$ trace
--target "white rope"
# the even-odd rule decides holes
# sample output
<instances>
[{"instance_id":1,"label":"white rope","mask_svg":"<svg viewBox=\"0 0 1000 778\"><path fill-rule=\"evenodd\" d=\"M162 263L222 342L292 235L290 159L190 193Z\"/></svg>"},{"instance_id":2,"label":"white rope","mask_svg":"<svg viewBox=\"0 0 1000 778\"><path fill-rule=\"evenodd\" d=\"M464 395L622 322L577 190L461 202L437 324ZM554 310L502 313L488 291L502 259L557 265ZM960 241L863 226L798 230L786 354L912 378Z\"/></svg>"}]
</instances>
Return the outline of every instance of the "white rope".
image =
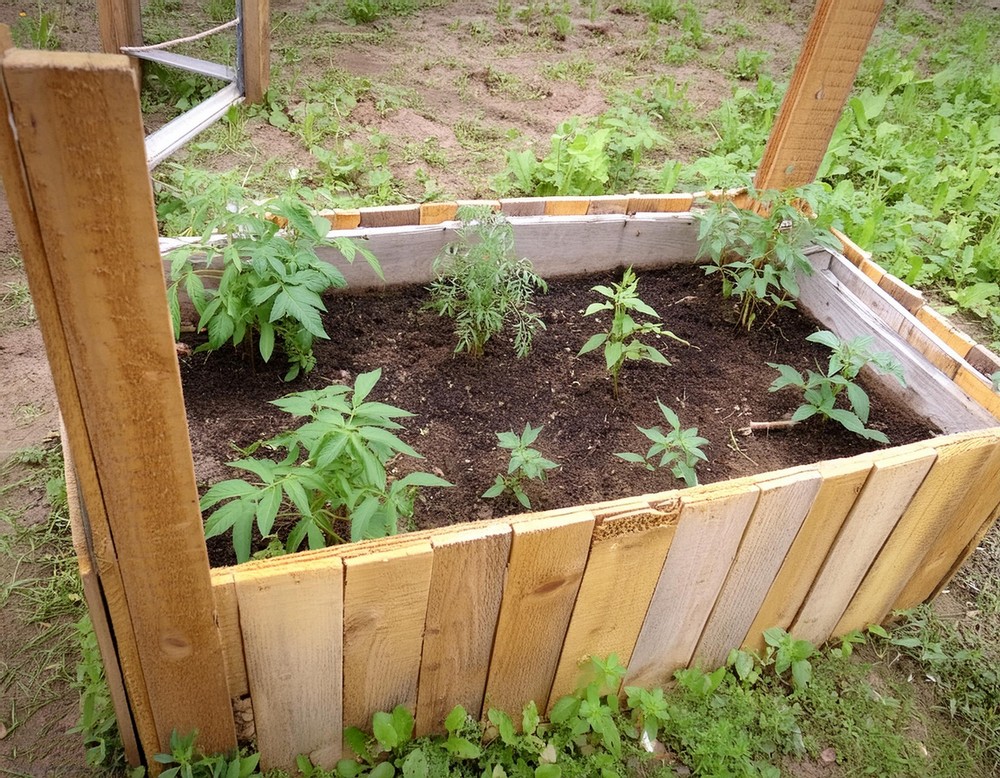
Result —
<instances>
[{"instance_id":1,"label":"white rope","mask_svg":"<svg viewBox=\"0 0 1000 778\"><path fill-rule=\"evenodd\" d=\"M126 54L137 52L166 49L184 43L196 41L239 25L239 19L234 19L230 21L211 29L189 36L156 44L130 47L121 47L120 51Z\"/></svg>"}]
</instances>

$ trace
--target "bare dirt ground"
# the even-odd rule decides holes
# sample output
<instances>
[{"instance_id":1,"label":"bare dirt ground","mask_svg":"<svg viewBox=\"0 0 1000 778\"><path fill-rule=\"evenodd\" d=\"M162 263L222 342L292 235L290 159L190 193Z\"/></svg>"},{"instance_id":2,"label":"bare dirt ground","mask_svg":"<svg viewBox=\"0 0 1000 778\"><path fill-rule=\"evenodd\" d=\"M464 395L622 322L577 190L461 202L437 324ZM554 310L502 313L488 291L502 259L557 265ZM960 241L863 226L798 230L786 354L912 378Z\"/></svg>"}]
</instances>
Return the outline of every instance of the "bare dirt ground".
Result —
<instances>
[{"instance_id":1,"label":"bare dirt ground","mask_svg":"<svg viewBox=\"0 0 1000 778\"><path fill-rule=\"evenodd\" d=\"M734 46L718 46L694 63L666 67L648 52L644 20L606 8L597 25L590 23L582 7L574 10L572 34L560 41L524 30L503 32L494 21L495 2L443 3L411 17L386 19L371 29L345 24L325 5L296 0L274 0L273 5L275 85L280 111L292 113L303 99L297 85L337 69L387 85L382 101L368 92L351 114L351 139L371 150L371 134L379 133L403 199L417 201L431 192L439 196L476 197L490 194L489 181L504 165L502 149L511 139L544 149L556 125L572 115L594 115L607 108L606 85L632 90L661 75L688 84L687 98L699 115L709 112L731 93L733 82L725 72L735 55ZM42 443L57 427L57 409L40 333L22 296L26 281L5 202L0 212L0 458ZM14 776L85 775L79 738L65 732L77 719L78 699L61 680L41 710L14 728L10 710L24 703L29 690L9 691L0 696L0 774ZM804 2L703 1L705 28L713 33L738 24L747 30L748 45L772 54L764 70L780 80L789 77L813 4ZM288 168L301 168L307 182L317 171L315 159L286 134L260 119L248 121L235 148L220 150L209 163L217 170L240 170L248 176L265 172L287 182ZM52 5L61 49L98 50L95 6L83 0L64 0ZM0 610L0 670L16 666L33 628L23 626L13 606ZM18 486L3 493L4 507L31 521L44 512L43 496ZM0 0L0 22L11 25L40 7L25 0ZM679 135L670 156L683 161L697 157L706 139ZM18 560L0 554L0 585L31 574ZM995 531L971 563L977 567L996 565L1000 550ZM553 76L561 62L568 71L582 61L590 75L578 80ZM951 588L959 612L966 613L969 592L956 585ZM940 13L936 6L920 1L909 4L932 15Z\"/></svg>"}]
</instances>

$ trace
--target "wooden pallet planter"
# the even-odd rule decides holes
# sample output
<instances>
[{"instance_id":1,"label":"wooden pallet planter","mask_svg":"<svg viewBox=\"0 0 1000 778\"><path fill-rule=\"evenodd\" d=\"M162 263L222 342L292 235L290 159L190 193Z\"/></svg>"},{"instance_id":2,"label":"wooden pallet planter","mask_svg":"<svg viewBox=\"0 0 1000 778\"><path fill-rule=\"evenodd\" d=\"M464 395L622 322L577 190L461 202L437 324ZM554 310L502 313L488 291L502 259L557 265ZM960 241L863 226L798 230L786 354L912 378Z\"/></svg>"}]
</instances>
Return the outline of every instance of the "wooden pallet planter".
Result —
<instances>
[{"instance_id":1,"label":"wooden pallet planter","mask_svg":"<svg viewBox=\"0 0 1000 778\"><path fill-rule=\"evenodd\" d=\"M2 60L3 94L12 122L0 123L0 163L64 418L71 505L83 578L132 761L166 749L171 731L198 728L203 748L225 751L236 743L232 699L250 700L264 767L289 767L300 752L329 767L343 752L342 726L367 724L373 711L402 704L414 711L419 732L432 732L455 703L478 715L489 705L515 711L530 698L543 707L573 688L581 659L615 652L628 667L628 683L661 684L680 666L720 663L733 646L761 647L761 631L776 625L818 642L928 599L947 582L997 517L1000 500L1000 403L986 377L998 359L956 331L845 237L843 253L817 249L810 256L816 272L802 281L801 307L842 336L869 334L904 365L908 386L894 391L945 432L930 441L710 485L404 535L209 570L166 303L135 85L126 58L11 51ZM696 251L691 194L501 200L488 203L511 217L519 252L547 276L692 261ZM367 240L394 284L429 281L433 257L453 236L458 202L330 213L332 229ZM829 127L850 85L842 63L861 60L866 34L829 56L835 76L816 92L816 56L804 57L807 72L793 80L789 108ZM801 183L815 175L817 130L797 136L787 115L757 184ZM820 0L807 54L838 24L871 30L880 2ZM363 266L347 266L348 279L355 287L378 282Z\"/></svg>"}]
</instances>

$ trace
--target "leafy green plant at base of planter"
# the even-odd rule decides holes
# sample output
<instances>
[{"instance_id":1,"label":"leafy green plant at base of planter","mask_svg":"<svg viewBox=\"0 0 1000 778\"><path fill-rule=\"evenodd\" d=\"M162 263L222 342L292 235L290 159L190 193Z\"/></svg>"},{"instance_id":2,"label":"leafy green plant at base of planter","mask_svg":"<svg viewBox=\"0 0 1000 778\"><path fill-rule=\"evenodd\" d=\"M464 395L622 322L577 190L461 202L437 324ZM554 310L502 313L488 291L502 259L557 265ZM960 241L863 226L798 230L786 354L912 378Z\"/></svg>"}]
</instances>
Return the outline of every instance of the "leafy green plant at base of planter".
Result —
<instances>
[{"instance_id":1,"label":"leafy green plant at base of planter","mask_svg":"<svg viewBox=\"0 0 1000 778\"><path fill-rule=\"evenodd\" d=\"M284 544L286 552L294 552L307 540L310 549L321 548L333 542L344 542L336 524L349 521L351 541L396 534L399 518L412 516L416 491L419 487L452 486L442 478L426 472L414 472L390 482L385 467L398 453L418 459L423 457L392 432L403 428L392 419L413 416L409 412L384 403L366 400L382 374L380 370L358 375L354 387L334 385L318 390L295 393L272 402L295 417L307 419L303 425L263 443L266 447L286 450L283 460L248 458L228 463L232 467L250 472L258 478L254 483L240 478L214 484L201 499L202 511L226 502L209 516L204 527L208 538L231 530L237 558L241 563L249 558L254 524L264 539L271 537L278 518L297 519Z\"/></svg>"},{"instance_id":2,"label":"leafy green plant at base of planter","mask_svg":"<svg viewBox=\"0 0 1000 778\"><path fill-rule=\"evenodd\" d=\"M659 314L639 297L637 290L638 278L630 266L624 271L622 283L613 283L611 287L603 285L596 286L591 289L604 297L605 301L590 304L583 315L588 316L604 311L611 311L613 315L609 330L591 336L579 352L578 356L594 350L603 345L607 369L612 378L613 395L618 398L620 372L627 360L646 360L669 366L670 362L659 350L642 342L640 338L647 335L657 337L664 336L686 345L691 344L655 322L638 323L632 313L659 319Z\"/></svg>"},{"instance_id":3,"label":"leafy green plant at base of planter","mask_svg":"<svg viewBox=\"0 0 1000 778\"><path fill-rule=\"evenodd\" d=\"M507 474L498 474L493 485L481 497L486 498L494 498L509 490L525 508L530 509L531 503L522 486L525 479L544 481L546 471L558 468L559 464L546 458L538 451L530 447L536 440L543 427L533 428L527 422L524 431L519 435L512 431L496 433L500 447L510 450L510 456Z\"/></svg>"},{"instance_id":4,"label":"leafy green plant at base of planter","mask_svg":"<svg viewBox=\"0 0 1000 778\"><path fill-rule=\"evenodd\" d=\"M648 428L637 427L652 443L645 455L628 452L614 454L623 460L639 464L652 471L658 468L671 467L672 474L688 486L694 486L699 483L695 469L699 461L707 461L707 457L700 448L708 443L708 439L698 436L698 428L681 429L679 418L675 412L657 399L657 403L664 417L671 428L666 434L658 427Z\"/></svg>"},{"instance_id":5,"label":"leafy green plant at base of planter","mask_svg":"<svg viewBox=\"0 0 1000 778\"><path fill-rule=\"evenodd\" d=\"M804 403L792 414L791 421L797 423L816 415L836 421L849 430L862 437L884 443L890 442L883 432L866 428L871 410L867 393L854 380L864 366L871 365L881 372L893 376L905 387L901 364L891 355L886 353L873 353L869 350L874 338L863 336L843 341L830 331L822 330L808 336L806 340L826 346L832 350L825 375L808 369L805 376L790 365L767 363L781 374L770 384L769 391L773 392L790 386L802 391ZM851 410L836 407L837 398L845 390Z\"/></svg>"},{"instance_id":6,"label":"leafy green plant at base of planter","mask_svg":"<svg viewBox=\"0 0 1000 778\"><path fill-rule=\"evenodd\" d=\"M85 748L85 760L88 767L109 771L122 770L125 765L124 752L107 683L102 659L89 614L85 614L75 625L80 644L80 660L77 664L74 686L80 693L80 716L78 724L68 731L80 734Z\"/></svg>"},{"instance_id":7,"label":"leafy green plant at base of planter","mask_svg":"<svg viewBox=\"0 0 1000 778\"><path fill-rule=\"evenodd\" d=\"M455 352L467 351L476 356L482 355L486 342L509 326L513 331L514 350L519 358L529 354L534 334L545 325L531 307L535 289L547 292L547 283L534 272L530 261L525 258L515 259L513 229L506 217L486 207L462 207L457 214L462 223L458 231L459 241L448 246L434 261L436 278L429 287L430 299L426 306L440 315L454 318L458 341Z\"/></svg>"},{"instance_id":8,"label":"leafy green plant at base of planter","mask_svg":"<svg viewBox=\"0 0 1000 778\"><path fill-rule=\"evenodd\" d=\"M805 203L813 213L818 207L819 189L816 184L786 191L749 191L747 196L759 204L756 210L741 208L728 198L717 199L703 211L693 213L699 224L699 258L707 256L713 263L704 266L706 274L721 275L724 297L737 297L740 302L740 324L748 330L752 328L763 310L776 310L783 307L793 308L799 293L796 273L812 274L813 270L804 250L810 244L840 250L840 243L830 231L832 220L829 216L807 217L799 206Z\"/></svg>"},{"instance_id":9,"label":"leafy green plant at base of planter","mask_svg":"<svg viewBox=\"0 0 1000 778\"><path fill-rule=\"evenodd\" d=\"M291 380L316 366L312 346L315 338L328 339L320 315L326 309L321 296L328 289L346 286L342 273L332 265L319 259L314 250L319 246L333 246L351 263L359 253L382 279L380 264L371 252L355 241L344 237L326 238L330 222L312 214L298 199L282 198L217 217L209 226L199 241L172 251L168 299L176 339L180 334L179 290L182 285L199 314L198 330L207 330L209 339L197 351L217 350L230 342L235 346L255 339L262 360L269 361L279 342L290 365L284 380ZM219 276L217 289L205 288L204 275ZM221 274L211 266L216 256L222 260ZM195 266L193 255L204 254L204 265ZM282 231L269 214L287 221ZM221 239L212 236L221 229Z\"/></svg>"}]
</instances>

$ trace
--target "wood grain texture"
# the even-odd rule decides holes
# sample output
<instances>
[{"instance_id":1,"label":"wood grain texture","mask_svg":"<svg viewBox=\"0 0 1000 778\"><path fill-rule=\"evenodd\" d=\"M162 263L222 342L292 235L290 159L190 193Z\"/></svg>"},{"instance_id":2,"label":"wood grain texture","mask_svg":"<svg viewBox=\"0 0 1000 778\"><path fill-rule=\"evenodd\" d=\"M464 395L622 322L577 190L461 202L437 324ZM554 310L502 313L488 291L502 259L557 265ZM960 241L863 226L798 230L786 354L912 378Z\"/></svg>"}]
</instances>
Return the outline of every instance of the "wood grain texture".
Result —
<instances>
[{"instance_id":1,"label":"wood grain texture","mask_svg":"<svg viewBox=\"0 0 1000 778\"><path fill-rule=\"evenodd\" d=\"M937 447L937 458L911 502L888 538L834 630L835 635L866 627L869 623L880 623L890 612L896 600L940 535L955 518L955 512L971 490L979 489L979 476L989 457L1000 444L1000 430L993 430L963 441Z\"/></svg>"},{"instance_id":2,"label":"wood grain texture","mask_svg":"<svg viewBox=\"0 0 1000 778\"><path fill-rule=\"evenodd\" d=\"M965 358L969 365L987 377L1000 370L1000 357L981 344L977 344L967 353Z\"/></svg>"},{"instance_id":3,"label":"wood grain texture","mask_svg":"<svg viewBox=\"0 0 1000 778\"><path fill-rule=\"evenodd\" d=\"M424 627L432 570L433 551L429 541L399 548L345 559L344 632L344 727L354 726L369 730L374 712L389 711L402 704L414 712L416 706Z\"/></svg>"},{"instance_id":4,"label":"wood grain texture","mask_svg":"<svg viewBox=\"0 0 1000 778\"><path fill-rule=\"evenodd\" d=\"M224 751L235 746L235 734L218 634L214 622L208 565L171 328L164 293L151 186L148 177L136 85L126 59L107 55L15 51L4 57L4 76L57 310L83 420L67 412L67 429L78 464L93 456L98 483L88 485L102 497L117 559L131 626L115 620L116 638L128 648L131 627L155 729L155 739L143 724L138 725L145 752L167 750L171 731L198 729L203 748ZM112 618L123 610L108 594ZM97 215L92 204L102 203Z\"/></svg>"},{"instance_id":5,"label":"wood grain texture","mask_svg":"<svg viewBox=\"0 0 1000 778\"><path fill-rule=\"evenodd\" d=\"M974 340L950 323L945 317L929 306L925 305L916 311L915 315L918 320L927 327L939 338L943 341L961 357L965 356L976 344Z\"/></svg>"},{"instance_id":6,"label":"wood grain texture","mask_svg":"<svg viewBox=\"0 0 1000 778\"><path fill-rule=\"evenodd\" d=\"M456 218L459 206L457 202L436 202L434 203L424 203L420 204L420 216L419 221L420 225L434 225L453 220Z\"/></svg>"},{"instance_id":7,"label":"wood grain texture","mask_svg":"<svg viewBox=\"0 0 1000 778\"><path fill-rule=\"evenodd\" d=\"M833 256L823 250L809 257L817 266L817 273L799 276L800 290L799 305L824 325L844 339L866 334L873 338L871 350L891 353L902 364L907 386L903 387L892 377L869 374L870 378L879 382L884 390L927 418L945 432L958 432L995 426L995 418L958 388L953 382L931 365L897 333L869 310L823 263Z\"/></svg>"},{"instance_id":8,"label":"wood grain texture","mask_svg":"<svg viewBox=\"0 0 1000 778\"><path fill-rule=\"evenodd\" d=\"M706 668L714 668L724 664L731 649L741 646L797 534L813 503L822 481L819 473L814 471L763 481L759 484L760 494L741 541L736 556L695 651L695 662Z\"/></svg>"},{"instance_id":9,"label":"wood grain texture","mask_svg":"<svg viewBox=\"0 0 1000 778\"><path fill-rule=\"evenodd\" d=\"M830 229L834 236L841 242L843 255L855 265L859 266L865 261L871 261L871 253L863 249L859 246L845 234L836 229Z\"/></svg>"},{"instance_id":10,"label":"wood grain texture","mask_svg":"<svg viewBox=\"0 0 1000 778\"><path fill-rule=\"evenodd\" d=\"M143 45L143 36L140 0L97 0L96 4L99 30L102 51L109 54L120 54L122 47ZM129 59L137 79L141 73L141 62L136 58Z\"/></svg>"},{"instance_id":11,"label":"wood grain texture","mask_svg":"<svg viewBox=\"0 0 1000 778\"><path fill-rule=\"evenodd\" d=\"M734 560L744 531L758 498L759 488L751 483L736 487L721 485L691 497L682 494L682 505L678 526L633 652L626 680L628 684L650 687L662 685L670 680L674 671L690 663L705 625Z\"/></svg>"},{"instance_id":12,"label":"wood grain texture","mask_svg":"<svg viewBox=\"0 0 1000 778\"><path fill-rule=\"evenodd\" d=\"M996 419L1000 419L1000 395L994 390L990 381L978 371L963 363L959 368L954 377L955 385L984 408Z\"/></svg>"},{"instance_id":13,"label":"wood grain texture","mask_svg":"<svg viewBox=\"0 0 1000 778\"><path fill-rule=\"evenodd\" d=\"M262 102L269 87L271 63L270 53L271 35L270 12L270 0L239 0L242 18L243 46L243 82L245 102L253 104Z\"/></svg>"},{"instance_id":14,"label":"wood grain texture","mask_svg":"<svg viewBox=\"0 0 1000 778\"><path fill-rule=\"evenodd\" d=\"M948 586L953 578L975 552L980 544L1000 518L1000 505L997 506L974 534L964 550L959 553L949 571L936 586L928 599L934 599Z\"/></svg>"},{"instance_id":15,"label":"wood grain texture","mask_svg":"<svg viewBox=\"0 0 1000 778\"><path fill-rule=\"evenodd\" d=\"M895 276L886 273L878 283L880 287L905 308L909 313L914 314L924 305L924 299L922 293L905 283Z\"/></svg>"},{"instance_id":16,"label":"wood grain texture","mask_svg":"<svg viewBox=\"0 0 1000 778\"><path fill-rule=\"evenodd\" d=\"M442 535L433 539L433 562L427 608L416 712L416 731L418 735L442 732L444 719L456 704L461 704L471 716L478 719L481 713L491 653L500 609L511 542L511 531L509 525L491 525Z\"/></svg>"},{"instance_id":17,"label":"wood grain texture","mask_svg":"<svg viewBox=\"0 0 1000 778\"><path fill-rule=\"evenodd\" d=\"M628 665L676 528L679 512L679 503L670 511L637 510L609 516L598 516L598 523L586 568L563 645L550 697L550 704L575 690L579 681L580 665L590 656L605 658L615 653L623 665Z\"/></svg>"},{"instance_id":18,"label":"wood grain texture","mask_svg":"<svg viewBox=\"0 0 1000 778\"><path fill-rule=\"evenodd\" d=\"M544 214L548 216L583 216L588 214L590 203L590 198L584 197L551 197L545 198L545 207Z\"/></svg>"},{"instance_id":19,"label":"wood grain texture","mask_svg":"<svg viewBox=\"0 0 1000 778\"><path fill-rule=\"evenodd\" d=\"M659 213L670 212L677 213L690 211L695 199L691 194L678 193L661 195L649 194L637 194L628 196L627 213L632 214L644 212L654 212Z\"/></svg>"},{"instance_id":20,"label":"wood grain texture","mask_svg":"<svg viewBox=\"0 0 1000 778\"><path fill-rule=\"evenodd\" d=\"M498 708L517 718L524 704L533 699L541 711L546 709L561 650L586 564L595 518L589 513L575 513L565 517L537 519L514 524L509 564L490 665L483 709Z\"/></svg>"},{"instance_id":21,"label":"wood grain texture","mask_svg":"<svg viewBox=\"0 0 1000 778\"><path fill-rule=\"evenodd\" d=\"M294 771L297 754L308 754L315 765L331 770L341 756L343 659L343 566L335 559L320 564L289 565L278 571L237 572L234 577L256 732L256 744L261 754L261 768Z\"/></svg>"},{"instance_id":22,"label":"wood grain texture","mask_svg":"<svg viewBox=\"0 0 1000 778\"><path fill-rule=\"evenodd\" d=\"M772 129L755 180L756 189L783 189L808 183L814 179L826 152L882 9L883 0L819 0L788 88Z\"/></svg>"},{"instance_id":23,"label":"wood grain texture","mask_svg":"<svg viewBox=\"0 0 1000 778\"><path fill-rule=\"evenodd\" d=\"M995 450L983 466L976 481L969 480L970 485L974 485L955 509L953 521L948 525L921 561L913 575L893 604L893 609L909 609L926 600L948 581L957 569L956 563L963 560L966 551L985 523L989 521L1000 501L1000 451Z\"/></svg>"},{"instance_id":24,"label":"wood grain texture","mask_svg":"<svg viewBox=\"0 0 1000 778\"><path fill-rule=\"evenodd\" d=\"M523 197L525 198L502 198L500 201L502 212L509 217L540 216L545 214L545 198Z\"/></svg>"},{"instance_id":25,"label":"wood grain texture","mask_svg":"<svg viewBox=\"0 0 1000 778\"><path fill-rule=\"evenodd\" d=\"M589 215L626 214L629 202L629 197L625 195L602 195L590 197L587 213Z\"/></svg>"},{"instance_id":26,"label":"wood grain texture","mask_svg":"<svg viewBox=\"0 0 1000 778\"><path fill-rule=\"evenodd\" d=\"M360 226L364 228L377 228L407 226L415 226L420 224L420 205L407 205L384 206L373 208L360 208Z\"/></svg>"},{"instance_id":27,"label":"wood grain texture","mask_svg":"<svg viewBox=\"0 0 1000 778\"><path fill-rule=\"evenodd\" d=\"M242 633L240 626L239 609L235 584L232 569L228 570L213 570L211 576L213 598L222 646L228 688L230 697L235 698L244 696L250 692L247 674Z\"/></svg>"},{"instance_id":28,"label":"wood grain texture","mask_svg":"<svg viewBox=\"0 0 1000 778\"><path fill-rule=\"evenodd\" d=\"M888 453L882 457L875 457L870 474L825 561L790 630L797 637L818 645L830 638L885 540L891 533L936 459L936 451L930 447L899 454Z\"/></svg>"},{"instance_id":29,"label":"wood grain texture","mask_svg":"<svg viewBox=\"0 0 1000 778\"><path fill-rule=\"evenodd\" d=\"M744 640L743 647L761 653L765 647L763 632L772 627L789 628L807 595L843 523L861 491L871 469L871 461L868 456L819 463L817 467L822 480L818 493L791 546Z\"/></svg>"}]
</instances>

